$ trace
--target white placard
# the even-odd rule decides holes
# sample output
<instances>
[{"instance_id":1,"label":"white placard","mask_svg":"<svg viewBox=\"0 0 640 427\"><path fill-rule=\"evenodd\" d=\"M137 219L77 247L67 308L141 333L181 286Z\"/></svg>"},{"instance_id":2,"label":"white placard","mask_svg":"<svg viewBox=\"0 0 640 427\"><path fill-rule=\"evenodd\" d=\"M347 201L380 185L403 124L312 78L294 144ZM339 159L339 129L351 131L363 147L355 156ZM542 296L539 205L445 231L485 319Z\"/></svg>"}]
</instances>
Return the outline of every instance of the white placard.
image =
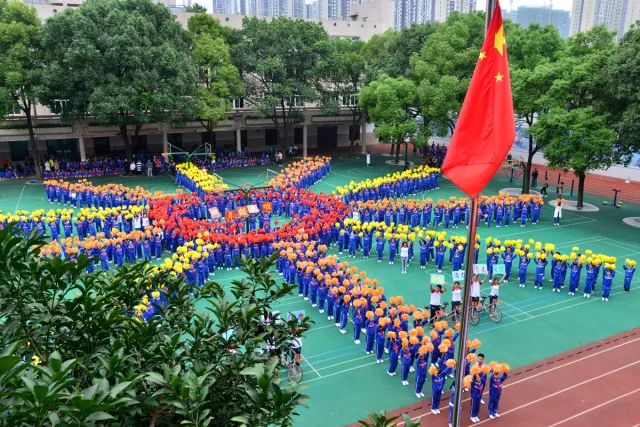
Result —
<instances>
[{"instance_id":1,"label":"white placard","mask_svg":"<svg viewBox=\"0 0 640 427\"><path fill-rule=\"evenodd\" d=\"M474 264L473 266L473 270L474 274L488 274L488 269L486 264Z\"/></svg>"},{"instance_id":2,"label":"white placard","mask_svg":"<svg viewBox=\"0 0 640 427\"><path fill-rule=\"evenodd\" d=\"M463 282L465 279L465 271L463 270L459 270L457 271L453 271L452 274L452 278L454 282Z\"/></svg>"}]
</instances>

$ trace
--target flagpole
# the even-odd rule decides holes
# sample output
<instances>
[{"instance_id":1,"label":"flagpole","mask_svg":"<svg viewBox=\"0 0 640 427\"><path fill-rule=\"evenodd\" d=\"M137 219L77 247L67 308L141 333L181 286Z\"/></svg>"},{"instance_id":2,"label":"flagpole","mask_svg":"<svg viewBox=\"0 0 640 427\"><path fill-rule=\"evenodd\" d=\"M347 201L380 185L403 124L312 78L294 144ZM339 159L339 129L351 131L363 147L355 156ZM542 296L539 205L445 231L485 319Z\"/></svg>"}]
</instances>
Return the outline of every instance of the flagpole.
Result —
<instances>
[{"instance_id":1,"label":"flagpole","mask_svg":"<svg viewBox=\"0 0 640 427\"><path fill-rule=\"evenodd\" d=\"M477 198L473 198L471 202L469 225L469 233L467 243L467 252L466 259L463 298L460 329L458 343L458 352L456 362L455 397L453 420L452 426L458 427L462 408L462 399L463 381L465 374L464 366L466 361L469 311L471 304L471 297L470 286L473 275L473 263L475 256L476 235L478 215L477 216L478 207Z\"/></svg>"},{"instance_id":2,"label":"flagpole","mask_svg":"<svg viewBox=\"0 0 640 427\"><path fill-rule=\"evenodd\" d=\"M464 386L465 368L467 349L469 314L471 303L471 294L470 289L473 276L473 265L475 257L475 251L478 217L478 197L471 199L471 204L469 224L469 232L467 242L467 251L465 269L465 275L463 291L463 298L460 329L458 343L458 350L456 362L455 396L452 426L459 427L460 423L462 407L462 400ZM486 9L485 36L495 8L495 0L486 0Z\"/></svg>"}]
</instances>

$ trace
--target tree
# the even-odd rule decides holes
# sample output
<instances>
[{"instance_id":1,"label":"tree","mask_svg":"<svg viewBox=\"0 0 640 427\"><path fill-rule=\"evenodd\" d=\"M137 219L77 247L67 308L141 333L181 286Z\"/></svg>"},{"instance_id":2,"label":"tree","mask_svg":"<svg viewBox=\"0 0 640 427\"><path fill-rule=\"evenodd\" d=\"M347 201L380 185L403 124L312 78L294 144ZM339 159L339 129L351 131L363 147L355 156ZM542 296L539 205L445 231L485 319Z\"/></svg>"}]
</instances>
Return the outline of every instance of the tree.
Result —
<instances>
[{"instance_id":1,"label":"tree","mask_svg":"<svg viewBox=\"0 0 640 427\"><path fill-rule=\"evenodd\" d=\"M206 130L207 142L213 145L213 130L218 122L225 119L232 106L232 99L242 93L243 87L237 68L232 63L228 45L223 37L223 32L218 30L220 27L216 19L208 15L196 15L189 20L189 29L192 40L194 58L198 73L198 85L195 96L194 113ZM197 17L196 22L192 25L190 21ZM207 25L206 20L214 21Z\"/></svg>"},{"instance_id":2,"label":"tree","mask_svg":"<svg viewBox=\"0 0 640 427\"><path fill-rule=\"evenodd\" d=\"M577 208L582 208L583 204L585 179L587 171L597 169L606 169L618 162L624 148L616 144L615 132L609 127L606 116L599 114L591 107L583 107L567 111L557 108L544 115L532 126L530 130L536 139L545 141L544 155L551 167L572 169L578 178Z\"/></svg>"},{"instance_id":3,"label":"tree","mask_svg":"<svg viewBox=\"0 0 640 427\"><path fill-rule=\"evenodd\" d=\"M377 34L372 37L367 44L366 49L366 56L368 60L367 81L372 81L378 75L384 74L394 77L398 77L402 76L409 77L411 73L410 62L412 55L419 53L423 47L427 38L437 30L439 23L428 22L421 24L415 24L399 31L389 30L381 34Z\"/></svg>"},{"instance_id":4,"label":"tree","mask_svg":"<svg viewBox=\"0 0 640 427\"><path fill-rule=\"evenodd\" d=\"M363 107L367 109L369 118L375 123L375 133L382 142L396 144L396 150L395 162L399 164L399 146L405 143L405 161L407 161L407 139L415 137L418 127L416 120L414 107L416 103L416 87L412 81L403 77L395 78L384 75L364 87L360 90L360 101Z\"/></svg>"},{"instance_id":5,"label":"tree","mask_svg":"<svg viewBox=\"0 0 640 427\"><path fill-rule=\"evenodd\" d=\"M76 120L90 116L104 124L117 126L124 142L128 160L132 158L133 144L137 143L143 124L174 121L192 100L196 86L196 72L187 37L168 9L149 0L89 0L76 9L68 9L47 21L44 36L47 64L44 81L43 99L51 102L55 99L66 99L67 108L63 112L63 119ZM133 135L130 134L129 126L133 126Z\"/></svg>"},{"instance_id":6,"label":"tree","mask_svg":"<svg viewBox=\"0 0 640 427\"><path fill-rule=\"evenodd\" d=\"M433 125L439 134L445 134L447 130L453 132L461 106L477 61L479 51L484 39L484 15L480 13L463 14L455 13L450 15L445 23L438 26L434 33L428 36L424 45L420 52L411 58L411 74L417 83L418 99L418 107L426 123Z\"/></svg>"},{"instance_id":7,"label":"tree","mask_svg":"<svg viewBox=\"0 0 640 427\"><path fill-rule=\"evenodd\" d=\"M40 84L43 66L43 56L41 42L41 25L34 8L14 0L0 0L0 112L3 116L16 107L25 115L27 127L29 134L29 148L34 164L37 179L42 179L42 175L39 152L37 147L32 114L37 100L37 89Z\"/></svg>"},{"instance_id":8,"label":"tree","mask_svg":"<svg viewBox=\"0 0 640 427\"><path fill-rule=\"evenodd\" d=\"M305 102L317 100L316 83L318 78L316 65L328 55L328 36L320 24L299 20L293 20L280 17L269 21L256 18L245 18L239 35L240 41L234 48L232 54L235 58L243 80L246 84L245 101L256 109L259 115L274 122L278 136L278 144L281 149L285 149L292 128L303 119L303 106Z\"/></svg>"},{"instance_id":9,"label":"tree","mask_svg":"<svg viewBox=\"0 0 640 427\"><path fill-rule=\"evenodd\" d=\"M41 252L44 241L37 235L26 236L17 229L2 229L0 234L0 340L6 348L0 352L0 409L2 425L85 425L107 420L116 425L193 425L197 426L268 425L291 425L297 407L306 400L295 384L281 384L279 362L271 358L266 346L267 338L283 351L289 348L294 329L299 335L309 329L309 318L288 321L279 318L271 307L292 290L292 286L275 282L269 270L276 258L242 261L246 278L232 282L231 288L210 282L202 287L192 287L169 272L141 263L120 268L115 273L86 271L92 260L81 254L74 263ZM143 320L142 314L151 304L156 313Z\"/></svg>"},{"instance_id":10,"label":"tree","mask_svg":"<svg viewBox=\"0 0 640 427\"><path fill-rule=\"evenodd\" d=\"M636 152L640 151L640 92L636 89L640 78L640 27L636 25L631 28L624 36L615 50L610 56L602 74L607 90L607 99L605 107L610 114L620 140L625 141L630 145L632 150Z\"/></svg>"},{"instance_id":11,"label":"tree","mask_svg":"<svg viewBox=\"0 0 640 427\"><path fill-rule=\"evenodd\" d=\"M532 25L525 29L515 25L507 25L507 37L514 108L517 116L525 122L528 128L532 126L536 119L547 113L553 103L549 95L549 90L560 69L553 66L563 46L563 41L556 29L550 25L543 27ZM532 161L533 157L543 146L544 141L535 141L532 134L528 132L528 148L527 159L524 169L522 193L527 194L530 190L530 184Z\"/></svg>"},{"instance_id":12,"label":"tree","mask_svg":"<svg viewBox=\"0 0 640 427\"><path fill-rule=\"evenodd\" d=\"M555 77L548 93L553 106L547 115L539 118L530 131L538 143L545 145L544 154L551 166L573 169L579 180L577 204L580 209L583 205L584 185L587 171L595 169L605 169L614 164L629 162L632 146L629 141L615 137L613 117L607 112L607 93L603 75L603 65L614 50L613 33L608 32L605 27L600 26L583 33L579 33L569 39L557 62L553 65Z\"/></svg>"},{"instance_id":13,"label":"tree","mask_svg":"<svg viewBox=\"0 0 640 427\"><path fill-rule=\"evenodd\" d=\"M349 110L351 117L350 146L350 154L355 144L356 129L365 117L366 112L359 101L358 96L368 69L368 63L365 50L366 44L360 40L338 39L331 39L328 58L318 65L320 69L318 73L321 77L318 83L321 105L324 111L330 114L339 115L343 106Z\"/></svg>"},{"instance_id":14,"label":"tree","mask_svg":"<svg viewBox=\"0 0 640 427\"><path fill-rule=\"evenodd\" d=\"M203 6L198 3L194 3L193 5L190 5L185 8L185 11L189 13L201 13L206 14L207 11L206 7Z\"/></svg>"}]
</instances>

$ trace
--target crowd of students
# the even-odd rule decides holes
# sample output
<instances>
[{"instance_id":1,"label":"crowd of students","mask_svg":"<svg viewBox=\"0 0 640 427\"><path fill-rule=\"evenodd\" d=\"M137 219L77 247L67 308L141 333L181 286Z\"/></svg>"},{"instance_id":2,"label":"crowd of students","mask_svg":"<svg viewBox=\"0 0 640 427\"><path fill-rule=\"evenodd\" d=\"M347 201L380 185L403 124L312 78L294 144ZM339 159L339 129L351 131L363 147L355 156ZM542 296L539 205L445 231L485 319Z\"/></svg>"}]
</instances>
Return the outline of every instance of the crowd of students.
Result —
<instances>
[{"instance_id":1,"label":"crowd of students","mask_svg":"<svg viewBox=\"0 0 640 427\"><path fill-rule=\"evenodd\" d=\"M421 147L420 151L424 158L427 164L437 167L441 166L443 162L447 152L447 145L437 144L433 143L425 147Z\"/></svg>"}]
</instances>

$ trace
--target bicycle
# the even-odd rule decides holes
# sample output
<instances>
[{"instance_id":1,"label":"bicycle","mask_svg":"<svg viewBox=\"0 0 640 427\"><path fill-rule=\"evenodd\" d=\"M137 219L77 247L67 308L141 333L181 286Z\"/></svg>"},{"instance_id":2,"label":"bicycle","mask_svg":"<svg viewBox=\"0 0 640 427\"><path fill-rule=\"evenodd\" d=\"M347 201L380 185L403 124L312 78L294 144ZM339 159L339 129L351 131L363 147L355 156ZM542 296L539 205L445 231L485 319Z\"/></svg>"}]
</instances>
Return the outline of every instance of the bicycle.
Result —
<instances>
[{"instance_id":1,"label":"bicycle","mask_svg":"<svg viewBox=\"0 0 640 427\"><path fill-rule=\"evenodd\" d=\"M447 307L449 306L449 302L445 302L441 305L441 309L437 313L434 318L434 322L443 320L448 322L449 324L454 325L461 320L460 315L460 309L453 309L447 312Z\"/></svg>"},{"instance_id":2,"label":"bicycle","mask_svg":"<svg viewBox=\"0 0 640 427\"><path fill-rule=\"evenodd\" d=\"M299 383L303 377L303 370L301 366L304 361L304 359L302 355L298 353L293 353L293 357L281 364L286 365L288 379L291 382Z\"/></svg>"},{"instance_id":3,"label":"bicycle","mask_svg":"<svg viewBox=\"0 0 640 427\"><path fill-rule=\"evenodd\" d=\"M484 303L487 297L483 296L475 307L470 307L469 319L471 324L475 326L479 324L482 312L487 312L490 320L495 323L501 322L502 318L502 314L501 310L497 307L499 299L494 304L485 305Z\"/></svg>"}]
</instances>

